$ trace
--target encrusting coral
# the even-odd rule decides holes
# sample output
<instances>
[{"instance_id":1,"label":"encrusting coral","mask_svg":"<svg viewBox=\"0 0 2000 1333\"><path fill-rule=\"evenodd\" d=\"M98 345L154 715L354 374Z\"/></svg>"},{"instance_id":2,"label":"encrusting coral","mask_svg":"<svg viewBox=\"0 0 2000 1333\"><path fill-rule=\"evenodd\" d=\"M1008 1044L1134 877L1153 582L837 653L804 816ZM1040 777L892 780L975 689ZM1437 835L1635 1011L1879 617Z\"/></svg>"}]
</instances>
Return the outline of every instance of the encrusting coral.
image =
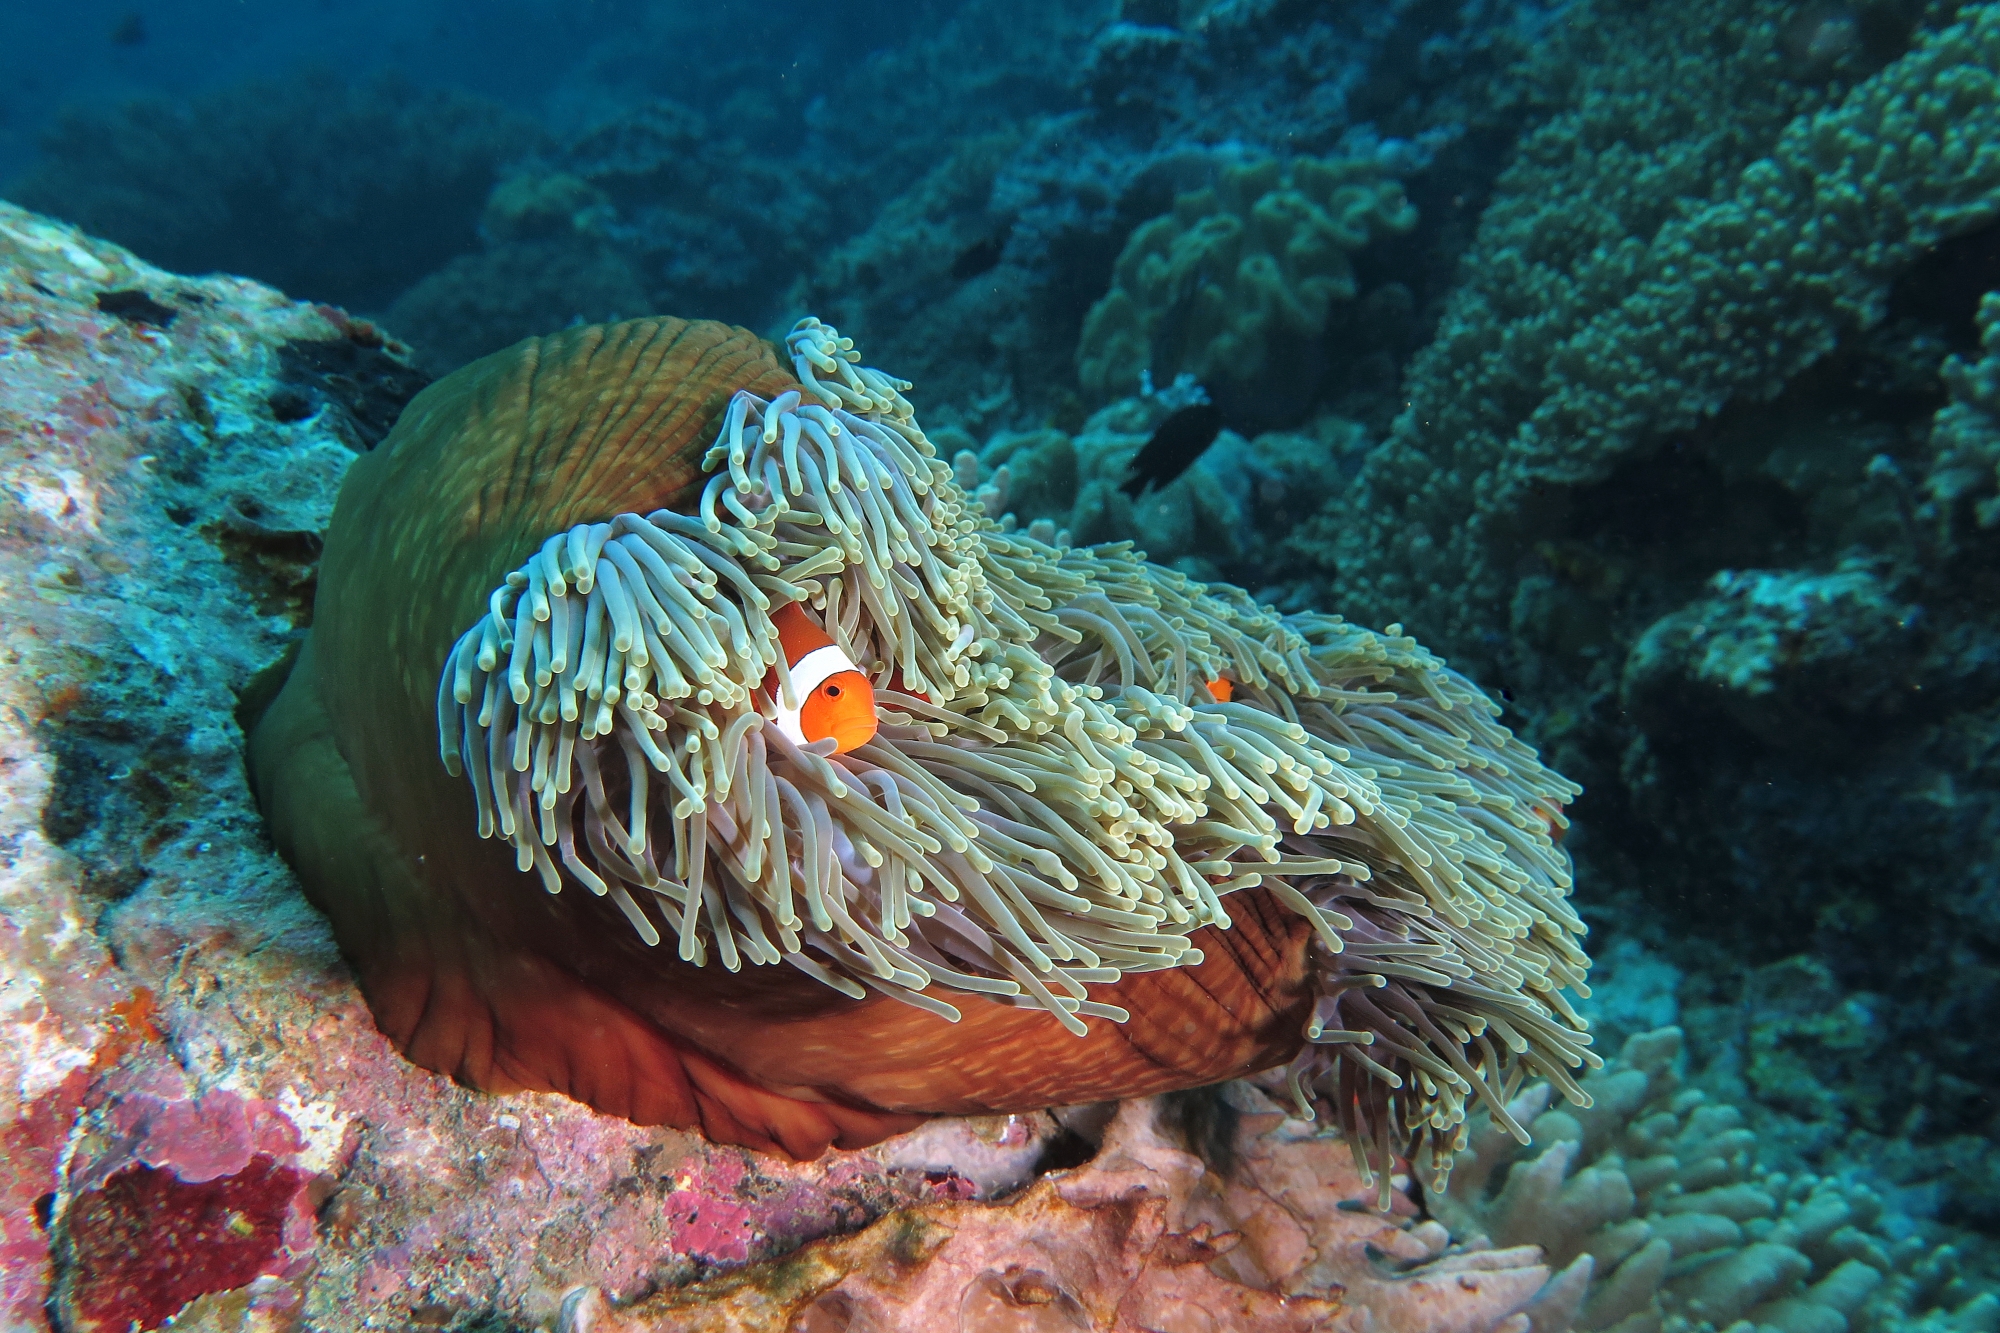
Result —
<instances>
[{"instance_id":1,"label":"encrusting coral","mask_svg":"<svg viewBox=\"0 0 2000 1333\"><path fill-rule=\"evenodd\" d=\"M1024 1109L1171 1089L1287 1064L1301 1106L1319 1096L1366 1164L1405 1151L1441 1175L1476 1099L1506 1124L1505 1103L1532 1073L1581 1098L1570 1069L1598 1061L1564 991L1587 994L1566 859L1549 837L1574 789L1494 721L1495 705L1394 628L1377 635L1320 613L1278 617L1228 586L1205 588L1119 548L1057 549L988 522L933 453L895 379L867 368L835 330L808 318L787 338L788 369L761 339L718 325L657 319L570 331L476 363L416 399L389 440L350 470L328 539L313 633L251 739L254 778L278 842L334 923L385 1032L415 1060L486 1088L550 1088L645 1123L698 1124L713 1138L802 1155L872 1141L929 1113ZM792 742L770 721L792 690L771 615L801 602L874 684L881 730L849 754Z\"/></svg>"}]
</instances>

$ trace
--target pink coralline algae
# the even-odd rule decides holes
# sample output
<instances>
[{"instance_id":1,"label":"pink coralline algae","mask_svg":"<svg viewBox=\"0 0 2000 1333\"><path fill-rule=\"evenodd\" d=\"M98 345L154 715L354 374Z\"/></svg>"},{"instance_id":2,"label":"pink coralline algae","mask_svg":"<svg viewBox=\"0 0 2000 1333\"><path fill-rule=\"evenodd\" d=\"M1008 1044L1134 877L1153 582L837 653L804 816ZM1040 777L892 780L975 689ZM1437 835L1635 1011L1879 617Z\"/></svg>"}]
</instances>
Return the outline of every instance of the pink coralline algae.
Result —
<instances>
[{"instance_id":1,"label":"pink coralline algae","mask_svg":"<svg viewBox=\"0 0 2000 1333\"><path fill-rule=\"evenodd\" d=\"M757 1234L757 1212L736 1197L744 1174L743 1163L726 1158L711 1164L702 1180L692 1174L679 1178L664 1202L664 1211L672 1221L675 1238L685 1253L716 1263L742 1263L748 1259Z\"/></svg>"},{"instance_id":2,"label":"pink coralline algae","mask_svg":"<svg viewBox=\"0 0 2000 1333\"><path fill-rule=\"evenodd\" d=\"M1126 1333L1519 1333L1568 1328L1591 1268L1587 1259L1553 1279L1537 1248L1458 1245L1398 1187L1383 1211L1376 1187L1361 1178L1343 1142L1320 1136L1246 1084L1227 1088L1237 1119L1229 1169L1219 1174L1163 1127L1158 1100L1139 1100L1118 1107L1091 1162L1051 1173L1003 1204L941 1202L893 1213L858 1235L813 1244L787 1259L623 1304L592 1288L575 1293L562 1312L558 1333L876 1333L937 1328L977 1333L1038 1329Z\"/></svg>"}]
</instances>

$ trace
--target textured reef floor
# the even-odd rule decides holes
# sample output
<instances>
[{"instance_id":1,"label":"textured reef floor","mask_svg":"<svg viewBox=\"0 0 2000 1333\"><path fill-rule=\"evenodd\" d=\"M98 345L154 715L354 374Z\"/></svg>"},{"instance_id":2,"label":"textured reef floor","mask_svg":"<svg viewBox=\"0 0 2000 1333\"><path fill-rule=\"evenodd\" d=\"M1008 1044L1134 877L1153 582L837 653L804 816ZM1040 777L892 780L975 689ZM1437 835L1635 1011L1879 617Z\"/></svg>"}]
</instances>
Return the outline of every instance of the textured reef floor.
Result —
<instances>
[{"instance_id":1,"label":"textured reef floor","mask_svg":"<svg viewBox=\"0 0 2000 1333\"><path fill-rule=\"evenodd\" d=\"M423 379L373 326L240 279L175 277L61 225L0 204L0 847L0 1325L0 1329L602 1329L1218 1329L1505 1333L1753 1327L1800 1333L2000 1329L2000 1303L1960 1277L1955 1251L1854 1181L1767 1170L1739 1114L1679 1084L1675 1031L1635 1037L1621 1062L1592 1079L1594 1111L1545 1111L1547 1089L1526 1089L1514 1112L1536 1126L1532 1150L1483 1129L1460 1162L1451 1194L1421 1201L1399 1176L1384 1212L1338 1141L1317 1137L1254 1087L1063 1114L941 1122L873 1149L797 1166L602 1117L557 1097L473 1094L401 1061L376 1031L327 930L269 846L243 780L236 700L286 648L310 605L317 544L346 462L377 441Z\"/></svg>"}]
</instances>

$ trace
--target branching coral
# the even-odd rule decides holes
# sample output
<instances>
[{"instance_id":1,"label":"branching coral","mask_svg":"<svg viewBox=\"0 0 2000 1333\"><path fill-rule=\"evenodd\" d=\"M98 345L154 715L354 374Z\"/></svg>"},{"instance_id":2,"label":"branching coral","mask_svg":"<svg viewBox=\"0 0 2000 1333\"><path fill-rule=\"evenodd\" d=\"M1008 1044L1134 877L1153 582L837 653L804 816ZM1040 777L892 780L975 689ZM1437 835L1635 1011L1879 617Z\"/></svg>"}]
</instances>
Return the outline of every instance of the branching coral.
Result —
<instances>
[{"instance_id":1,"label":"branching coral","mask_svg":"<svg viewBox=\"0 0 2000 1333\"><path fill-rule=\"evenodd\" d=\"M1090 310L1078 349L1078 372L1086 390L1101 399L1130 392L1147 370L1164 383L1183 371L1210 385L1254 389L1272 367L1274 352L1285 340L1318 338L1332 305L1356 294L1349 255L1380 235L1409 231L1417 219L1397 180L1386 179L1374 159L1298 159L1287 168L1272 160L1223 168L1214 187L1178 195L1172 212L1135 229L1117 261L1112 290Z\"/></svg>"},{"instance_id":2,"label":"branching coral","mask_svg":"<svg viewBox=\"0 0 2000 1333\"><path fill-rule=\"evenodd\" d=\"M356 955L383 1026L417 1058L486 1085L551 1086L636 1118L703 1124L713 1136L801 1153L878 1136L911 1112L1032 1107L1200 1083L1292 1059L1298 1096L1321 1094L1365 1161L1408 1149L1441 1173L1473 1099L1498 1107L1531 1072L1578 1094L1569 1069L1595 1060L1568 1000L1588 967L1551 830L1574 789L1493 721L1494 705L1410 640L1315 614L1279 618L1231 587L1206 588L1115 548L1056 549L983 520L930 448L894 378L866 369L834 329L806 319L788 339L789 373L758 339L716 326L648 320L549 339L466 369L415 402L391 441L355 465L334 523L312 641L254 740L253 761L278 834ZM801 601L875 683L883 727L849 755L797 746L769 723L790 688L771 614ZM529 869L552 891L581 884L605 902L521 893ZM586 1021L610 1050L583 1063L566 1046ZM410 753L435 716L444 762ZM475 833L511 844L515 873Z\"/></svg>"}]
</instances>

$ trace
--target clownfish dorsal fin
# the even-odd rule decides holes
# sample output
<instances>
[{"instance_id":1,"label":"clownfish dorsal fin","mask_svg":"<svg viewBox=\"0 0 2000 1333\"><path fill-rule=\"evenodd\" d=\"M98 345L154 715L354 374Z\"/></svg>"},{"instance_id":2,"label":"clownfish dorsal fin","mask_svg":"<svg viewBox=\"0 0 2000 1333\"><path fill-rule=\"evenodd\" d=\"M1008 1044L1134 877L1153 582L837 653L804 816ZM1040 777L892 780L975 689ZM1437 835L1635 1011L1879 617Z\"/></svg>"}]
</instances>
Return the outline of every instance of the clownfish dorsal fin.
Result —
<instances>
[{"instance_id":1,"label":"clownfish dorsal fin","mask_svg":"<svg viewBox=\"0 0 2000 1333\"><path fill-rule=\"evenodd\" d=\"M835 640L807 614L802 603L790 602L771 611L771 620L778 634L781 647L788 665L795 665L810 652L835 644Z\"/></svg>"}]
</instances>

